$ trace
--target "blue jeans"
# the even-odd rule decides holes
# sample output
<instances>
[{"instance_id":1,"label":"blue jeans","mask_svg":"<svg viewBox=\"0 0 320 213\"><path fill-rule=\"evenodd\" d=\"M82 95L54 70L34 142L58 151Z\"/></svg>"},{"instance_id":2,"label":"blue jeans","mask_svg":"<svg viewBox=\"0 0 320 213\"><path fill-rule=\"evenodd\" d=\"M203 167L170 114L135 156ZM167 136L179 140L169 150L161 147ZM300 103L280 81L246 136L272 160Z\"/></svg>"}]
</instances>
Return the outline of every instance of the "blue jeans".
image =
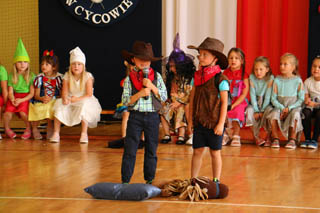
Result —
<instances>
[{"instance_id":1,"label":"blue jeans","mask_svg":"<svg viewBox=\"0 0 320 213\"><path fill-rule=\"evenodd\" d=\"M156 112L145 112L131 111L130 114L127 126L126 135L124 145L124 151L122 159L121 176L122 174L122 182L129 183L134 171L135 164L136 158L136 154L140 140L142 132L144 132L145 142L144 167L144 178L146 181L150 181L154 179L156 170L157 162L157 157L156 153L158 145L159 128L160 120L159 114Z\"/></svg>"}]
</instances>

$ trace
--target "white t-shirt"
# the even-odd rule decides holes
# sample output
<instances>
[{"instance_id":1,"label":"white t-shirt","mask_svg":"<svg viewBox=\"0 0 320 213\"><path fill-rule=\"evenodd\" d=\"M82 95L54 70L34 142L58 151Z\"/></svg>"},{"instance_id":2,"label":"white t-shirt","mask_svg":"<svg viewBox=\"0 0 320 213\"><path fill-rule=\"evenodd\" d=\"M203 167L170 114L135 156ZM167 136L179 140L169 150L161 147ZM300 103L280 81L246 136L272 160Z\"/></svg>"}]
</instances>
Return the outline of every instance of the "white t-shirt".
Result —
<instances>
[{"instance_id":1,"label":"white t-shirt","mask_svg":"<svg viewBox=\"0 0 320 213\"><path fill-rule=\"evenodd\" d=\"M308 93L311 99L312 99L316 97L320 97L320 81L316 81L313 77L312 75L310 78L309 76L309 78L305 80L304 84L305 88L305 92L307 95Z\"/></svg>"}]
</instances>

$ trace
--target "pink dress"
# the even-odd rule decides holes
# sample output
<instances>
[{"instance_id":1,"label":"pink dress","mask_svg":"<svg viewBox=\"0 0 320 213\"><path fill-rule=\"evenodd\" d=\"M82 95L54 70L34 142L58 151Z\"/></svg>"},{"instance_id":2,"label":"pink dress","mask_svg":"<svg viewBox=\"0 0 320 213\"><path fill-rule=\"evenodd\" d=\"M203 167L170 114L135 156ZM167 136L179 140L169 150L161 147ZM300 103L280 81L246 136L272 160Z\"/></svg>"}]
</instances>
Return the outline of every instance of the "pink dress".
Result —
<instances>
[{"instance_id":1,"label":"pink dress","mask_svg":"<svg viewBox=\"0 0 320 213\"><path fill-rule=\"evenodd\" d=\"M229 70L231 69L227 69L222 73L228 77L230 84L230 91L232 98L232 103L233 103L238 99L242 92L245 87L246 87L243 79L248 79L248 75L249 74L245 73L242 80L242 69L233 71ZM234 120L239 122L239 123L241 127L245 120L245 110L248 104L248 102L246 98L242 101L242 102L233 109L229 111L228 111L227 115L229 120Z\"/></svg>"}]
</instances>

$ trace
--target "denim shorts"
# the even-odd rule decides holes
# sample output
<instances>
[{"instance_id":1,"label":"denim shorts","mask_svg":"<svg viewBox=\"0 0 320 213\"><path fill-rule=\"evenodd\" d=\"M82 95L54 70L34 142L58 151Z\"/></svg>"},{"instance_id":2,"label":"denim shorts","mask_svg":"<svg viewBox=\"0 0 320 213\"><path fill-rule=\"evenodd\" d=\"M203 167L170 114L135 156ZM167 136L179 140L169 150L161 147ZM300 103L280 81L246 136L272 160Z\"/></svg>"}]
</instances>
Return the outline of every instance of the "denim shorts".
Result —
<instances>
[{"instance_id":1,"label":"denim shorts","mask_svg":"<svg viewBox=\"0 0 320 213\"><path fill-rule=\"evenodd\" d=\"M217 135L215 134L213 129L209 129L200 125L198 125L198 126L194 128L193 139L193 145L192 145L195 150L197 148L208 147L213 150L221 150L222 146L223 133L222 135Z\"/></svg>"}]
</instances>

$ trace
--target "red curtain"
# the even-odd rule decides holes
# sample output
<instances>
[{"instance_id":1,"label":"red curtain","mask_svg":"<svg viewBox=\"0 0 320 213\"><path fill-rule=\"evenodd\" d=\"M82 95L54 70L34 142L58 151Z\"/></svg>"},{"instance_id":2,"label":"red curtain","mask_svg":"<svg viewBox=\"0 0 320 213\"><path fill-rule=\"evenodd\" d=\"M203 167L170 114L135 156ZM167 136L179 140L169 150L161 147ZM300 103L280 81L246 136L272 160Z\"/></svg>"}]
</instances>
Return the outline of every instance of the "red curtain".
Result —
<instances>
[{"instance_id":1,"label":"red curtain","mask_svg":"<svg viewBox=\"0 0 320 213\"><path fill-rule=\"evenodd\" d=\"M253 61L258 56L262 55L269 58L272 70L276 76L279 72L280 56L287 52L293 53L299 59L299 72L303 80L307 77L308 51L308 33L309 11L309 1L293 0L238 0L237 13L237 47L240 47L246 53L246 72L251 73Z\"/></svg>"}]
</instances>

